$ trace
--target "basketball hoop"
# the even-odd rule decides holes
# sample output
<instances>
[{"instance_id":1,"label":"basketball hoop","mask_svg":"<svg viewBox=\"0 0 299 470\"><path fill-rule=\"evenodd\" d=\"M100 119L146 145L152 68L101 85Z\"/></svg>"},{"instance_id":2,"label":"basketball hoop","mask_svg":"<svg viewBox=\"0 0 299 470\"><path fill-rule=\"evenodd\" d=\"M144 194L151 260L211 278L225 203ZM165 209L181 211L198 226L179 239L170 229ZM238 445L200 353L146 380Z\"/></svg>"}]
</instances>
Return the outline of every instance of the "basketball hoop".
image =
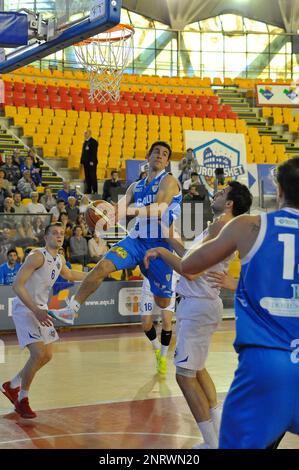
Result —
<instances>
[{"instance_id":1,"label":"basketball hoop","mask_svg":"<svg viewBox=\"0 0 299 470\"><path fill-rule=\"evenodd\" d=\"M115 103L119 100L120 90L120 84L123 73L128 63L133 46L133 37L135 30L131 25L125 24L118 24L118 25L104 32L75 44L74 47L77 58L80 64L87 70L90 83L90 97L92 102L107 103L109 100Z\"/></svg>"}]
</instances>

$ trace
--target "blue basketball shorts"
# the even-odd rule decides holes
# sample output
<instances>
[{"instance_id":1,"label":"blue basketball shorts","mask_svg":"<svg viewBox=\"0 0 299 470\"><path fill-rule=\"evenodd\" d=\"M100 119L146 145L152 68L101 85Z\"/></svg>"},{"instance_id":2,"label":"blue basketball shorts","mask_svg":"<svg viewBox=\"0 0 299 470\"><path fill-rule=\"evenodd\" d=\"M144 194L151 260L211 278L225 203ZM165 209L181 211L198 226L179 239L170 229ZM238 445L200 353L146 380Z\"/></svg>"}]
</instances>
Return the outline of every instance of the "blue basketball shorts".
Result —
<instances>
[{"instance_id":1,"label":"blue basketball shorts","mask_svg":"<svg viewBox=\"0 0 299 470\"><path fill-rule=\"evenodd\" d=\"M265 449L278 439L286 430L299 435L299 363L295 364L291 360L291 353L283 350L252 347L242 348L239 354L239 363L231 386L224 404L221 424L219 448L226 449Z\"/></svg>"},{"instance_id":2,"label":"blue basketball shorts","mask_svg":"<svg viewBox=\"0 0 299 470\"><path fill-rule=\"evenodd\" d=\"M134 239L128 236L111 247L111 248L103 258L108 259L114 264L116 270L131 269L139 265L141 270L145 277L149 280L151 292L155 295L162 298L171 298L172 294L172 274L174 270L160 258L150 261L149 270L145 269L143 262L143 260L147 250L155 247L153 243L149 243L146 239L134 238ZM168 244L161 242L160 246L168 248Z\"/></svg>"}]
</instances>

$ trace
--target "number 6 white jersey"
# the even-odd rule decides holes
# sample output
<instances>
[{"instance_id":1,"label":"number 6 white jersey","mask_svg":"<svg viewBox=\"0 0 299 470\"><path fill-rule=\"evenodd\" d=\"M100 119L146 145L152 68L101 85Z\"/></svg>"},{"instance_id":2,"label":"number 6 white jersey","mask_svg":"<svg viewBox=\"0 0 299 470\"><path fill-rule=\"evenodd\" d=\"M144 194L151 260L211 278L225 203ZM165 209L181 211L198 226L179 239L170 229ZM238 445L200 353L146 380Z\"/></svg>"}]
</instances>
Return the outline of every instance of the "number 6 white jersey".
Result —
<instances>
[{"instance_id":1,"label":"number 6 white jersey","mask_svg":"<svg viewBox=\"0 0 299 470\"><path fill-rule=\"evenodd\" d=\"M247 256L242 259L242 266L240 279L235 298L236 324L236 333L235 348L238 352L242 347L253 346L286 350L293 350L295 340L299 339L299 210L287 208L267 214L262 214L260 231L256 241Z\"/></svg>"},{"instance_id":2,"label":"number 6 white jersey","mask_svg":"<svg viewBox=\"0 0 299 470\"><path fill-rule=\"evenodd\" d=\"M40 268L33 272L31 276L26 283L25 287L31 297L36 304L40 306L47 306L51 290L62 269L63 263L61 256L57 255L55 258L44 248L34 250L34 252L39 251L41 252L44 258L44 263ZM30 311L17 296L13 304L14 310L20 308L24 311Z\"/></svg>"}]
</instances>

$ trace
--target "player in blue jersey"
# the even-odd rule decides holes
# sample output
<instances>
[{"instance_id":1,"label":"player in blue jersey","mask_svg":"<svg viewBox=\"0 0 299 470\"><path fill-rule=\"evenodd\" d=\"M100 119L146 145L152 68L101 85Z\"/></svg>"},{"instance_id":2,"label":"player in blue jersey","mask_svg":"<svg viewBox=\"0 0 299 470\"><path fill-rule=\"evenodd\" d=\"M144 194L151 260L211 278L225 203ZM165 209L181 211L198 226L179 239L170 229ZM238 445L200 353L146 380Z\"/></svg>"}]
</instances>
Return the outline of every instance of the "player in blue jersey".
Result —
<instances>
[{"instance_id":1,"label":"player in blue jersey","mask_svg":"<svg viewBox=\"0 0 299 470\"><path fill-rule=\"evenodd\" d=\"M235 376L224 404L220 434L220 448L273 448L275 443L287 430L299 435L299 242L299 157L284 162L277 167L276 175L279 210L271 213L253 216L242 215L230 222L221 232L217 238L205 244L184 258L182 265L183 274L193 274L201 272L231 255L235 250L239 251L242 265L241 274L235 298L236 324L236 337L234 345L239 357L239 361Z\"/></svg>"},{"instance_id":2,"label":"player in blue jersey","mask_svg":"<svg viewBox=\"0 0 299 470\"><path fill-rule=\"evenodd\" d=\"M132 268L139 265L142 272L149 281L151 291L154 296L155 303L162 309L166 309L170 303L172 292L172 268L161 259L154 260L150 264L149 269L145 269L143 259L148 249L159 246L172 249L162 233L161 225L166 226L171 226L175 218L180 214L180 210L182 198L179 183L174 177L165 171L171 156L171 148L166 142L158 141L153 143L148 153L149 172L148 176L132 184L128 189L126 194L115 207L116 213L116 220L120 220L123 216L130 215L137 216L137 221L134 227L124 239L112 247L87 276L76 295L71 301L68 309L78 312L81 304L97 289L105 278L114 271ZM151 342L156 338L156 331L154 325L146 333ZM171 334L162 331L161 337L165 339L165 346L169 345Z\"/></svg>"},{"instance_id":3,"label":"player in blue jersey","mask_svg":"<svg viewBox=\"0 0 299 470\"><path fill-rule=\"evenodd\" d=\"M18 258L17 251L14 249L10 249L7 253L7 263L0 265L0 285L12 285L17 274L21 266L22 265L18 262Z\"/></svg>"}]
</instances>

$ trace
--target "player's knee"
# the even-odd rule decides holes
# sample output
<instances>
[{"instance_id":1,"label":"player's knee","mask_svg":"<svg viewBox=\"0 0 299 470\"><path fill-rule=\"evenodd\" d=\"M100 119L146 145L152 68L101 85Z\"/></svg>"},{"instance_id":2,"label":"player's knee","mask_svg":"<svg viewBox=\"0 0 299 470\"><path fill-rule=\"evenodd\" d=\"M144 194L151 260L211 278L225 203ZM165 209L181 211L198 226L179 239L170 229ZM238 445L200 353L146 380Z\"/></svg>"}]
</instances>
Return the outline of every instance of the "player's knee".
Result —
<instances>
[{"instance_id":1,"label":"player's knee","mask_svg":"<svg viewBox=\"0 0 299 470\"><path fill-rule=\"evenodd\" d=\"M47 353L47 352L44 348L40 348L33 351L31 351L31 356L35 363L39 364L39 365L43 364L45 360L45 356Z\"/></svg>"},{"instance_id":2,"label":"player's knee","mask_svg":"<svg viewBox=\"0 0 299 470\"><path fill-rule=\"evenodd\" d=\"M45 364L49 362L52 358L53 354L52 355L52 351L45 351L43 357L43 364Z\"/></svg>"},{"instance_id":3,"label":"player's knee","mask_svg":"<svg viewBox=\"0 0 299 470\"><path fill-rule=\"evenodd\" d=\"M103 278L103 279L109 275L113 270L110 261L104 258L96 265L93 271L95 275L99 278Z\"/></svg>"},{"instance_id":4,"label":"player's knee","mask_svg":"<svg viewBox=\"0 0 299 470\"><path fill-rule=\"evenodd\" d=\"M171 319L168 319L162 318L162 329L166 331L171 331L172 329L172 323Z\"/></svg>"},{"instance_id":5,"label":"player's knee","mask_svg":"<svg viewBox=\"0 0 299 470\"><path fill-rule=\"evenodd\" d=\"M170 298L166 298L156 297L155 295L155 301L159 308L160 307L162 309L166 309L169 305L171 300Z\"/></svg>"},{"instance_id":6,"label":"player's knee","mask_svg":"<svg viewBox=\"0 0 299 470\"><path fill-rule=\"evenodd\" d=\"M144 332L146 333L151 330L151 329L153 325L152 320L150 319L146 319L148 320L143 320L142 323L142 327Z\"/></svg>"},{"instance_id":7,"label":"player's knee","mask_svg":"<svg viewBox=\"0 0 299 470\"><path fill-rule=\"evenodd\" d=\"M190 379L195 379L196 377L196 371L194 370L184 368L177 366L176 369L176 380L180 388L184 388L186 384L190 382Z\"/></svg>"}]
</instances>

